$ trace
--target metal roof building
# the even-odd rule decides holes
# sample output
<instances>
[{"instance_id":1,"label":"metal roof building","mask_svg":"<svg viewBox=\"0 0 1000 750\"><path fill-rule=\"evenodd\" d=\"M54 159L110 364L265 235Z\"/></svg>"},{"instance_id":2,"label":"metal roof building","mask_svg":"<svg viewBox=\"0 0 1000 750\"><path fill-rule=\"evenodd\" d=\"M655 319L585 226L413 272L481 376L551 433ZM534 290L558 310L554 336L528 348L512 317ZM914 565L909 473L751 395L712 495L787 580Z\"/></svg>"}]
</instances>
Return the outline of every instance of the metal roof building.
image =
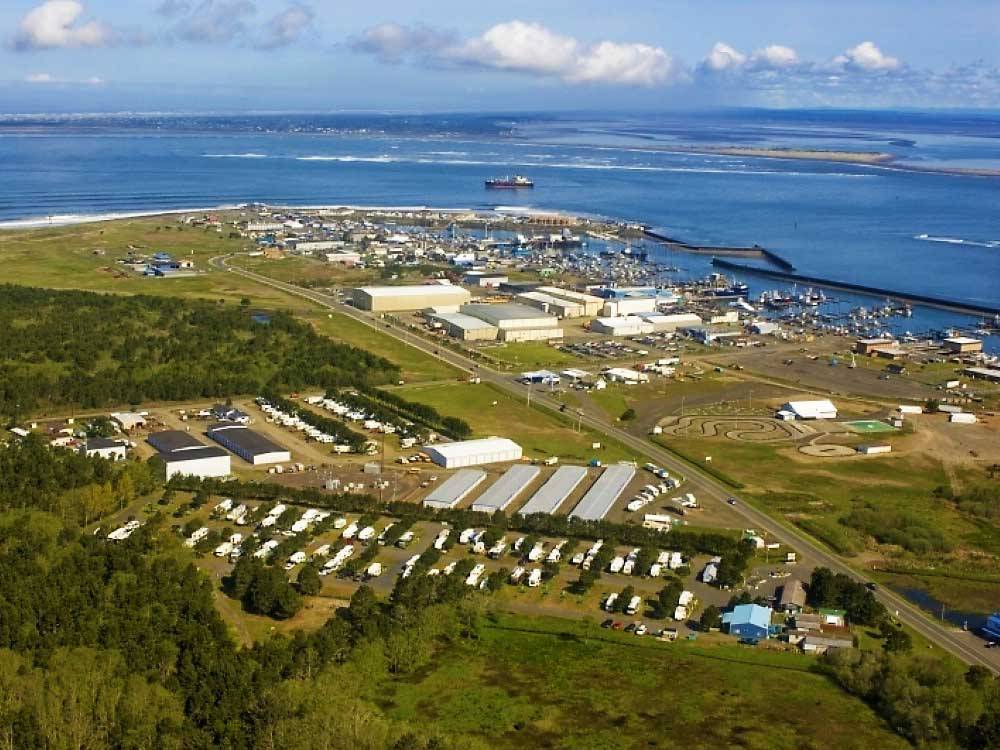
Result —
<instances>
[{"instance_id":1,"label":"metal roof building","mask_svg":"<svg viewBox=\"0 0 1000 750\"><path fill-rule=\"evenodd\" d=\"M550 286L538 287L536 291L548 294L555 297L571 301L581 305L586 316L597 316L603 307L604 301L602 298L573 290Z\"/></svg>"},{"instance_id":2,"label":"metal roof building","mask_svg":"<svg viewBox=\"0 0 1000 750\"><path fill-rule=\"evenodd\" d=\"M254 465L285 462L292 460L290 452L261 434L244 426L232 423L224 423L211 426L207 432L208 436L245 460Z\"/></svg>"},{"instance_id":3,"label":"metal roof building","mask_svg":"<svg viewBox=\"0 0 1000 750\"><path fill-rule=\"evenodd\" d=\"M186 432L175 430L170 430L151 434L147 438L147 442L158 451L158 457L164 462L167 481L175 475L195 476L202 478L228 476L231 472L231 456L220 448L207 446Z\"/></svg>"},{"instance_id":4,"label":"metal roof building","mask_svg":"<svg viewBox=\"0 0 1000 750\"><path fill-rule=\"evenodd\" d=\"M583 520L602 520L635 476L636 471L633 466L620 464L610 466L606 469L584 496L569 515L573 518L579 518Z\"/></svg>"},{"instance_id":5,"label":"metal roof building","mask_svg":"<svg viewBox=\"0 0 1000 750\"><path fill-rule=\"evenodd\" d=\"M472 510L479 512L493 513L499 510L504 510L540 475L540 469L534 466L524 465L515 465L510 468L472 504Z\"/></svg>"},{"instance_id":6,"label":"metal roof building","mask_svg":"<svg viewBox=\"0 0 1000 750\"><path fill-rule=\"evenodd\" d=\"M205 447L204 444L188 433L180 430L169 430L149 434L146 438L147 442L155 448L159 453L169 453L175 451L187 449Z\"/></svg>"},{"instance_id":7,"label":"metal roof building","mask_svg":"<svg viewBox=\"0 0 1000 750\"><path fill-rule=\"evenodd\" d=\"M518 302L562 318L568 318L581 317L586 313L583 305L577 302L567 300L539 291L532 291L517 295L515 299Z\"/></svg>"},{"instance_id":8,"label":"metal roof building","mask_svg":"<svg viewBox=\"0 0 1000 750\"><path fill-rule=\"evenodd\" d=\"M448 443L427 447L425 451L432 461L445 468L458 468L485 464L519 460L522 456L522 447L507 438L489 438Z\"/></svg>"},{"instance_id":9,"label":"metal roof building","mask_svg":"<svg viewBox=\"0 0 1000 750\"><path fill-rule=\"evenodd\" d=\"M723 625L728 627L728 633L749 640L763 640L768 638L772 612L771 607L765 607L755 604L738 605L730 612L724 613L722 617Z\"/></svg>"},{"instance_id":10,"label":"metal roof building","mask_svg":"<svg viewBox=\"0 0 1000 750\"><path fill-rule=\"evenodd\" d=\"M827 399L819 400L797 401L788 402L780 407L779 411L784 411L792 413L798 419L836 419L838 414L837 409L833 403Z\"/></svg>"},{"instance_id":11,"label":"metal roof building","mask_svg":"<svg viewBox=\"0 0 1000 750\"><path fill-rule=\"evenodd\" d=\"M353 304L358 308L375 312L417 310L435 306L456 307L470 301L471 295L469 291L461 287L448 284L426 284L422 285L361 287L352 290Z\"/></svg>"},{"instance_id":12,"label":"metal roof building","mask_svg":"<svg viewBox=\"0 0 1000 750\"><path fill-rule=\"evenodd\" d=\"M424 506L440 509L449 509L454 507L482 482L486 479L486 473L478 469L464 469L457 472L447 480L433 490L423 501Z\"/></svg>"},{"instance_id":13,"label":"metal roof building","mask_svg":"<svg viewBox=\"0 0 1000 750\"><path fill-rule=\"evenodd\" d=\"M440 323L442 327L448 335L463 340L496 340L498 328L478 318L460 313L434 313L429 316L430 320Z\"/></svg>"},{"instance_id":14,"label":"metal roof building","mask_svg":"<svg viewBox=\"0 0 1000 750\"><path fill-rule=\"evenodd\" d=\"M533 307L517 303L487 304L473 303L462 305L460 311L464 314L472 316L493 325L502 330L515 329L530 329L534 328L549 329L557 327L558 323L556 317L545 313Z\"/></svg>"},{"instance_id":15,"label":"metal roof building","mask_svg":"<svg viewBox=\"0 0 1000 750\"><path fill-rule=\"evenodd\" d=\"M554 513L584 479L588 473L586 467L576 466L563 466L558 469L518 512L523 515L529 515L535 513Z\"/></svg>"}]
</instances>

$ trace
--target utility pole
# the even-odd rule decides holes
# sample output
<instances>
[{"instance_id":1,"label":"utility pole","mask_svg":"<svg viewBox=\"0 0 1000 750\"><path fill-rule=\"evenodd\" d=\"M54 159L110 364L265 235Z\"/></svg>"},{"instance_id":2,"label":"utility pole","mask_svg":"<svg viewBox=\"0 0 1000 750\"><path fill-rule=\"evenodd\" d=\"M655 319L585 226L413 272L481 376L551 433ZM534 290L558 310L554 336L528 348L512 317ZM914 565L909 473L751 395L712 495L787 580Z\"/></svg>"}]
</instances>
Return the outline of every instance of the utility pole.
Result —
<instances>
[{"instance_id":1,"label":"utility pole","mask_svg":"<svg viewBox=\"0 0 1000 750\"><path fill-rule=\"evenodd\" d=\"M530 408L531 401L532 389L534 382L533 380L530 380L528 385L527 404Z\"/></svg>"}]
</instances>

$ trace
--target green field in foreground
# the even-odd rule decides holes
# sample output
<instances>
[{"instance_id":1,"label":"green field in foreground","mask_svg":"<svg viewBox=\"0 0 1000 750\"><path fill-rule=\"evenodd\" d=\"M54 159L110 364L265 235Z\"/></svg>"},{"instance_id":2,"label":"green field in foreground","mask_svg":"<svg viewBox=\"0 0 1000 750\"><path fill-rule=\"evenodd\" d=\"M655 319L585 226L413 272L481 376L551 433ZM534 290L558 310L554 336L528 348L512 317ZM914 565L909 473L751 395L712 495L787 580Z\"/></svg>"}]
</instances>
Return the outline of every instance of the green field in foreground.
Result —
<instances>
[{"instance_id":1,"label":"green field in foreground","mask_svg":"<svg viewBox=\"0 0 1000 750\"><path fill-rule=\"evenodd\" d=\"M840 690L832 681L813 671L813 657L728 645L670 644L602 630L597 625L546 618L503 616L483 624L480 637L408 679L390 682L380 692L380 701L392 718L418 724L431 723L443 730L485 738L493 748L563 748L567 750L617 750L625 748L776 748L861 750L874 747L886 750L908 747L867 706Z\"/></svg>"},{"instance_id":2,"label":"green field in foreground","mask_svg":"<svg viewBox=\"0 0 1000 750\"><path fill-rule=\"evenodd\" d=\"M471 426L476 437L497 436L509 438L523 446L525 458L537 459L555 455L567 460L582 462L595 458L608 462L626 459L638 459L634 452L586 428L579 434L569 423L565 423L553 413L547 413L528 406L525 400L517 399L487 384L450 383L436 385L407 387L399 390L400 396L435 407L441 414L461 418ZM597 450L590 448L593 442L600 442L603 447Z\"/></svg>"}]
</instances>

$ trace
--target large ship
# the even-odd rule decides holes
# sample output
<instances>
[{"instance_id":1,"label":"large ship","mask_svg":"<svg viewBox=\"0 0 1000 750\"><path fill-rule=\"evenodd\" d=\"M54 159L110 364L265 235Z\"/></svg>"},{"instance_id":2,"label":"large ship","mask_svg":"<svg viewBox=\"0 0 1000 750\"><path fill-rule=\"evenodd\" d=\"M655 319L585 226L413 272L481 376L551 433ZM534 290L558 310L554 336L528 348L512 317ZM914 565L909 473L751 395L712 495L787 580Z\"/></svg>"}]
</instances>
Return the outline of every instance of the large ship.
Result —
<instances>
[{"instance_id":1,"label":"large ship","mask_svg":"<svg viewBox=\"0 0 1000 750\"><path fill-rule=\"evenodd\" d=\"M494 178L485 180L485 187L492 189L506 189L531 188L535 187L533 181L526 177L520 175L516 175L512 177Z\"/></svg>"}]
</instances>

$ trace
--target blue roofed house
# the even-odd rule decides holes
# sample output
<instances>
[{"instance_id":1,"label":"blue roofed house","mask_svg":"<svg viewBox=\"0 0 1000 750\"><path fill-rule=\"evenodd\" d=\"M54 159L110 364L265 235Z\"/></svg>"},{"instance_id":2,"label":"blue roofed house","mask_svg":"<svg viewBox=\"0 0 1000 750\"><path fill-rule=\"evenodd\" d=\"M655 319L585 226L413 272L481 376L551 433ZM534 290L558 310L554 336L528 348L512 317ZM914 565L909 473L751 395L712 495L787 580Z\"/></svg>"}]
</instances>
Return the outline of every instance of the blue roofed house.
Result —
<instances>
[{"instance_id":1,"label":"blue roofed house","mask_svg":"<svg viewBox=\"0 0 1000 750\"><path fill-rule=\"evenodd\" d=\"M731 634L746 640L763 640L768 638L772 612L771 608L753 604L744 604L735 606L732 611L724 613L722 617L723 627Z\"/></svg>"}]
</instances>

